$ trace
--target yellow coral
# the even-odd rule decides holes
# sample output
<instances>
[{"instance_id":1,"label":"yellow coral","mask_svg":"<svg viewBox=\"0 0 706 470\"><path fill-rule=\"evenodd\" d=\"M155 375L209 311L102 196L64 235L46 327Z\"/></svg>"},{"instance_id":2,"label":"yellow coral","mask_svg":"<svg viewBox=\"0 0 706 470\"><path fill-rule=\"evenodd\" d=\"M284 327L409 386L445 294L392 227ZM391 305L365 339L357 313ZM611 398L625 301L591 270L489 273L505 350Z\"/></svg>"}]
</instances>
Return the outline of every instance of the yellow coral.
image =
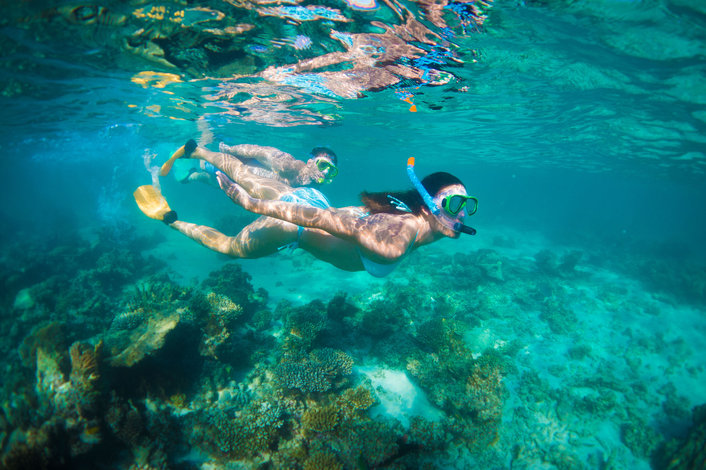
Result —
<instances>
[{"instance_id":1,"label":"yellow coral","mask_svg":"<svg viewBox=\"0 0 706 470\"><path fill-rule=\"evenodd\" d=\"M305 462L303 466L303 470L342 470L343 466L338 462L334 455L327 453L316 453L308 458Z\"/></svg>"},{"instance_id":2,"label":"yellow coral","mask_svg":"<svg viewBox=\"0 0 706 470\"><path fill-rule=\"evenodd\" d=\"M224 317L228 320L234 319L242 313L242 307L234 302L229 298L223 295L218 294L211 292L205 297L212 308L215 314Z\"/></svg>"},{"instance_id":3,"label":"yellow coral","mask_svg":"<svg viewBox=\"0 0 706 470\"><path fill-rule=\"evenodd\" d=\"M477 365L473 367L473 373L467 378L466 385L466 392L471 398L478 414L478 418L484 421L500 419L502 408L502 395L503 391L502 376L498 368L487 365Z\"/></svg>"},{"instance_id":4,"label":"yellow coral","mask_svg":"<svg viewBox=\"0 0 706 470\"><path fill-rule=\"evenodd\" d=\"M183 393L175 393L169 397L168 402L171 405L177 408L182 408L186 407L187 403L187 398L185 394Z\"/></svg>"},{"instance_id":5,"label":"yellow coral","mask_svg":"<svg viewBox=\"0 0 706 470\"><path fill-rule=\"evenodd\" d=\"M327 406L311 408L304 413L302 417L302 423L303 427L306 431L321 432L328 432L334 429L338 423L339 419L337 406L332 405L327 405Z\"/></svg>"},{"instance_id":6,"label":"yellow coral","mask_svg":"<svg viewBox=\"0 0 706 470\"><path fill-rule=\"evenodd\" d=\"M361 385L354 389L350 388L345 390L336 400L338 407L347 415L351 415L357 412L368 408L375 404L375 397L372 395L371 390L363 385Z\"/></svg>"},{"instance_id":7,"label":"yellow coral","mask_svg":"<svg viewBox=\"0 0 706 470\"><path fill-rule=\"evenodd\" d=\"M163 345L167 335L176 328L180 321L180 315L175 312L168 315L150 318L146 325L132 332L126 347L120 352L112 357L111 361L111 365L118 367L131 367L140 361L146 356L150 355L159 350Z\"/></svg>"}]
</instances>

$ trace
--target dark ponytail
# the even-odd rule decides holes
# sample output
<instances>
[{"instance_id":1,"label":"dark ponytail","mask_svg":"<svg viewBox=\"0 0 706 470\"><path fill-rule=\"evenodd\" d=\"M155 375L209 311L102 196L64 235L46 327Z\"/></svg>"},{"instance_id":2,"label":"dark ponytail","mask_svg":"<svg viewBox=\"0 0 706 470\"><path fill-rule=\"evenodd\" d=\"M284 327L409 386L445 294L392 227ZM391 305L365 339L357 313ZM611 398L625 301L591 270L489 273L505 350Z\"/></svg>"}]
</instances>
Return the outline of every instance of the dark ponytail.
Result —
<instances>
[{"instance_id":1,"label":"dark ponytail","mask_svg":"<svg viewBox=\"0 0 706 470\"><path fill-rule=\"evenodd\" d=\"M380 213L404 213L405 211L398 209L398 206L394 203L394 199L401 201L417 216L425 206L424 201L416 189L404 191L388 191L371 193L366 191L362 192L360 196L361 200L371 214ZM422 184L433 198L442 188L458 184L464 185L457 177L445 172L438 172L427 176L422 180Z\"/></svg>"}]
</instances>

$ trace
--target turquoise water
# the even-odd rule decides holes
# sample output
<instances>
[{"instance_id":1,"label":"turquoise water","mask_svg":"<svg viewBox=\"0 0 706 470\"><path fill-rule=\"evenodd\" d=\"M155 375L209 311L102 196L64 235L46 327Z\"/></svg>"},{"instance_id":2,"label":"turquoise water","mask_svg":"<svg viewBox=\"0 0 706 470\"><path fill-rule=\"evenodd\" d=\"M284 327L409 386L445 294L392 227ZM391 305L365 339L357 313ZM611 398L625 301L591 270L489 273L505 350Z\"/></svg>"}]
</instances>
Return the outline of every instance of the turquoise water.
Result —
<instances>
[{"instance_id":1,"label":"turquoise water","mask_svg":"<svg viewBox=\"0 0 706 470\"><path fill-rule=\"evenodd\" d=\"M0 347L4 376L0 390L0 450L5 468L489 468L505 469L704 468L703 405L706 401L706 363L702 353L706 331L706 220L704 216L706 156L706 7L697 1L497 1L491 4L454 2L212 2L4 2L0 24L0 105L2 195ZM131 194L137 186L154 182L151 172L191 137L215 152L219 143L272 145L304 160L312 146L328 146L338 154L340 175L323 190L335 206L357 204L359 192L409 188L404 162L415 155L419 175L446 170L458 176L481 204L469 222L479 233L423 247L411 253L387 279L338 270L300 250L255 260L233 260L202 247L139 212ZM169 175L157 183L181 219L213 226L233 236L253 218L212 186L179 183Z\"/></svg>"}]
</instances>

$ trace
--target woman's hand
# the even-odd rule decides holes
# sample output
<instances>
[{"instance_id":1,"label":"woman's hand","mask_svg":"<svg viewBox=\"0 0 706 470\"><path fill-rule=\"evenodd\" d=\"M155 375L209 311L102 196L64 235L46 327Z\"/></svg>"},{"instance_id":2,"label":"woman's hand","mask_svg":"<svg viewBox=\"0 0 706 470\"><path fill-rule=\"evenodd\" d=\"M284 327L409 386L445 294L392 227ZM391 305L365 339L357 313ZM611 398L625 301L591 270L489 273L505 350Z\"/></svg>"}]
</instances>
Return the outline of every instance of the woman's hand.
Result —
<instances>
[{"instance_id":1,"label":"woman's hand","mask_svg":"<svg viewBox=\"0 0 706 470\"><path fill-rule=\"evenodd\" d=\"M317 166L314 160L310 158L307 162L305 166L299 173L297 178L297 182L301 185L308 185L317 182L322 182L325 178L325 174L320 171Z\"/></svg>"},{"instance_id":2,"label":"woman's hand","mask_svg":"<svg viewBox=\"0 0 706 470\"><path fill-rule=\"evenodd\" d=\"M220 188L237 204L246 209L248 209L252 202L252 198L247 193L244 188L231 180L228 176L217 170L216 175Z\"/></svg>"}]
</instances>

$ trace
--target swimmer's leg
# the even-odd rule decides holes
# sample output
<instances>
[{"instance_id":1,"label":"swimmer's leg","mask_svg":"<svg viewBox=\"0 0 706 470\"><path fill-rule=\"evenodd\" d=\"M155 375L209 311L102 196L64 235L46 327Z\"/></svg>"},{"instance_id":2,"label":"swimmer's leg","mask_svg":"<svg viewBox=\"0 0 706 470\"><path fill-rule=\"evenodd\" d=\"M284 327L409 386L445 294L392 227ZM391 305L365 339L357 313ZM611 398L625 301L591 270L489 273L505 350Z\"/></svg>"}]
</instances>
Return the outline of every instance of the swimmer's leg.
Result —
<instances>
[{"instance_id":1,"label":"swimmer's leg","mask_svg":"<svg viewBox=\"0 0 706 470\"><path fill-rule=\"evenodd\" d=\"M266 217L262 217L247 226L235 237L228 236L210 227L177 220L169 225L183 234L212 250L237 258L255 259L276 253L281 247L297 240L298 234L298 227L289 223Z\"/></svg>"},{"instance_id":2,"label":"swimmer's leg","mask_svg":"<svg viewBox=\"0 0 706 470\"><path fill-rule=\"evenodd\" d=\"M285 194L291 192L292 188L286 184L276 180L256 175L250 171L247 166L237 157L224 153L211 151L205 148L197 146L195 141L190 140L176 151L167 163L162 166L162 170L171 167L177 158L196 158L204 161L226 174L234 181L241 185L251 196L260 199L276 200ZM160 175L168 174L168 169L166 174L160 171Z\"/></svg>"}]
</instances>

